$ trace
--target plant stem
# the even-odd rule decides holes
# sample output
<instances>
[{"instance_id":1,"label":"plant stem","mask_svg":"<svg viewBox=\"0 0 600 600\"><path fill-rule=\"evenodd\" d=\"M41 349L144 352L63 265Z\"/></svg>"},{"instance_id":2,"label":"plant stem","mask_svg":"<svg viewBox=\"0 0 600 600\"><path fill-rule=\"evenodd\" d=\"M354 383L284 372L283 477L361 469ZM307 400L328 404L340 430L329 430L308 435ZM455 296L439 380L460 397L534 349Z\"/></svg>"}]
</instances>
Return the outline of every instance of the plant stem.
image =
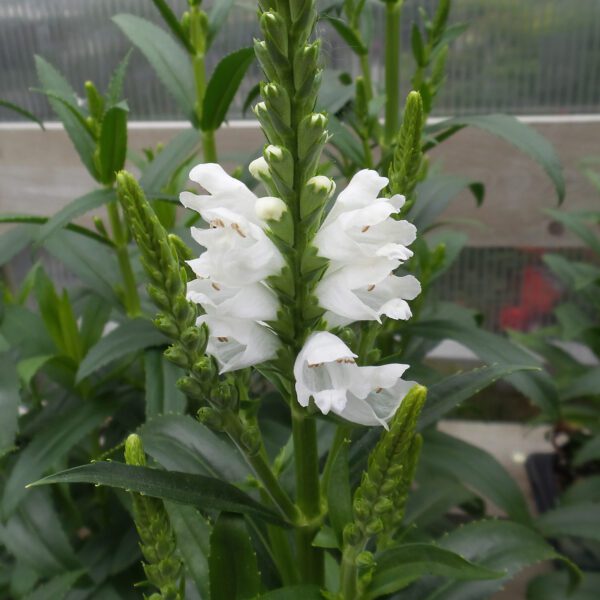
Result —
<instances>
[{"instance_id":1,"label":"plant stem","mask_svg":"<svg viewBox=\"0 0 600 600\"><path fill-rule=\"evenodd\" d=\"M312 541L320 525L321 513L321 501L318 458L316 423L314 419L307 416L298 404L296 398L292 398L292 424L296 475L297 503L305 518L309 523L296 529L296 537L300 572L303 583L314 583L322 586L324 575L323 553L320 548L313 547Z\"/></svg>"},{"instance_id":2,"label":"plant stem","mask_svg":"<svg viewBox=\"0 0 600 600\"><path fill-rule=\"evenodd\" d=\"M346 439L350 436L352 428L351 425L341 424L337 426L333 441L332 442L323 471L321 479L321 488L323 496L327 493L327 489L331 475L331 470L336 457L340 448Z\"/></svg>"},{"instance_id":3,"label":"plant stem","mask_svg":"<svg viewBox=\"0 0 600 600\"><path fill-rule=\"evenodd\" d=\"M132 269L127 246L127 241L121 219L116 199L107 205L107 210L111 226L118 261L124 286L124 303L127 314L131 317L138 316L141 312L141 305L134 274Z\"/></svg>"},{"instance_id":4,"label":"plant stem","mask_svg":"<svg viewBox=\"0 0 600 600\"><path fill-rule=\"evenodd\" d=\"M356 547L351 546L345 550L342 557L340 579L341 583L340 588L340 600L354 600L357 595L357 575L356 558L358 554Z\"/></svg>"},{"instance_id":5,"label":"plant stem","mask_svg":"<svg viewBox=\"0 0 600 600\"><path fill-rule=\"evenodd\" d=\"M360 63L361 70L367 92L367 100L371 100L373 96L373 90L371 72L368 54L361 54L359 59Z\"/></svg>"},{"instance_id":6,"label":"plant stem","mask_svg":"<svg viewBox=\"0 0 600 600\"><path fill-rule=\"evenodd\" d=\"M203 132L202 136L203 156L203 160L206 162L216 162L218 161L216 145L215 138L215 133L212 129L207 131Z\"/></svg>"},{"instance_id":7,"label":"plant stem","mask_svg":"<svg viewBox=\"0 0 600 600\"><path fill-rule=\"evenodd\" d=\"M385 47L385 88L386 94L385 117L385 128L384 137L386 146L390 146L399 128L400 56L400 17L402 5L401 1L386 2L386 24Z\"/></svg>"}]
</instances>

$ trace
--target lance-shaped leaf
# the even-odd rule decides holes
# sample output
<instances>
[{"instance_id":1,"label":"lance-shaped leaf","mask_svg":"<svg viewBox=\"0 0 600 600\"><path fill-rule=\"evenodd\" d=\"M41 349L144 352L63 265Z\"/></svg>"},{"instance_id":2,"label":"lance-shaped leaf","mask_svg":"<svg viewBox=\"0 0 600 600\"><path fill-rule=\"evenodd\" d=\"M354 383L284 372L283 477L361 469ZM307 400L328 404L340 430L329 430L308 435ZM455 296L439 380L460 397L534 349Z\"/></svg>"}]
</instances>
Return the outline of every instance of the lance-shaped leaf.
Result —
<instances>
[{"instance_id":1,"label":"lance-shaped leaf","mask_svg":"<svg viewBox=\"0 0 600 600\"><path fill-rule=\"evenodd\" d=\"M127 147L127 120L128 110L125 104L122 103L109 109L105 114L102 120L99 143L99 176L101 181L107 185L113 183L116 177L116 173L122 169L125 162Z\"/></svg>"},{"instance_id":2,"label":"lance-shaped leaf","mask_svg":"<svg viewBox=\"0 0 600 600\"><path fill-rule=\"evenodd\" d=\"M184 375L183 371L172 363L167 361L160 349L148 349L144 355L146 402L146 418L150 419L162 414L180 414L185 411L186 403L185 395L176 387L177 380Z\"/></svg>"},{"instance_id":3,"label":"lance-shaped leaf","mask_svg":"<svg viewBox=\"0 0 600 600\"><path fill-rule=\"evenodd\" d=\"M249 600L258 596L261 584L256 555L247 529L243 518L225 513L220 515L213 529L210 540L210 594L211 600Z\"/></svg>"},{"instance_id":4,"label":"lance-shaped leaf","mask_svg":"<svg viewBox=\"0 0 600 600\"><path fill-rule=\"evenodd\" d=\"M384 595L393 593L408 586L409 584L425 575L434 575L457 580L481 580L498 579L505 575L505 571L497 571L474 563L451 551L433 544L421 543L411 543L394 547L376 555L375 559L376 565L372 580L367 589L365 599L372 600Z\"/></svg>"},{"instance_id":5,"label":"lance-shaped leaf","mask_svg":"<svg viewBox=\"0 0 600 600\"><path fill-rule=\"evenodd\" d=\"M207 39L207 44L209 48L215 37L226 20L229 13L234 3L234 0L216 0L213 4L208 16L209 28Z\"/></svg>"},{"instance_id":6,"label":"lance-shaped leaf","mask_svg":"<svg viewBox=\"0 0 600 600\"><path fill-rule=\"evenodd\" d=\"M121 14L114 16L113 20L130 40L144 55L154 70L160 80L179 105L184 114L193 122L195 121L194 102L194 77L190 60L185 51L163 30L145 19L130 14Z\"/></svg>"},{"instance_id":7,"label":"lance-shaped leaf","mask_svg":"<svg viewBox=\"0 0 600 600\"><path fill-rule=\"evenodd\" d=\"M362 41L358 33L347 24L346 22L339 18L330 15L326 15L321 18L329 23L346 43L353 52L360 56L368 54L368 49Z\"/></svg>"},{"instance_id":8,"label":"lance-shaped leaf","mask_svg":"<svg viewBox=\"0 0 600 600\"><path fill-rule=\"evenodd\" d=\"M535 160L542 167L553 183L559 202L563 201L565 193L565 182L561 163L552 145L535 130L514 117L500 114L491 115L476 115L453 118L425 128L428 134L439 134L439 139L445 139L457 131L468 126L477 127L501 138L512 144Z\"/></svg>"},{"instance_id":9,"label":"lance-shaped leaf","mask_svg":"<svg viewBox=\"0 0 600 600\"><path fill-rule=\"evenodd\" d=\"M2 107L12 111L31 121L36 122L40 127L43 131L45 129L42 121L36 117L33 113L13 103L6 100L0 99L0 107Z\"/></svg>"},{"instance_id":10,"label":"lance-shaped leaf","mask_svg":"<svg viewBox=\"0 0 600 600\"><path fill-rule=\"evenodd\" d=\"M236 51L224 57L216 67L207 86L203 102L201 125L202 131L213 131L219 128L225 119L230 105L248 68L254 59L254 50L250 46Z\"/></svg>"},{"instance_id":11,"label":"lance-shaped leaf","mask_svg":"<svg viewBox=\"0 0 600 600\"><path fill-rule=\"evenodd\" d=\"M8 352L0 352L0 413L2 417L0 420L0 458L10 450L13 446L18 426L18 410L20 401L19 388L19 384L16 367Z\"/></svg>"},{"instance_id":12,"label":"lance-shaped leaf","mask_svg":"<svg viewBox=\"0 0 600 600\"><path fill-rule=\"evenodd\" d=\"M600 541L600 503L596 502L586 502L565 506L561 506L548 511L543 514L536 520L536 524L539 530L547 537L578 537L596 541Z\"/></svg>"},{"instance_id":13,"label":"lance-shaped leaf","mask_svg":"<svg viewBox=\"0 0 600 600\"><path fill-rule=\"evenodd\" d=\"M281 517L252 498L235 486L214 478L173 471L169 472L152 468L131 466L115 462L98 462L75 467L44 478L29 485L34 486L58 483L90 483L109 486L199 508L205 510L216 510L253 515L270 522L281 525L284 523Z\"/></svg>"}]
</instances>

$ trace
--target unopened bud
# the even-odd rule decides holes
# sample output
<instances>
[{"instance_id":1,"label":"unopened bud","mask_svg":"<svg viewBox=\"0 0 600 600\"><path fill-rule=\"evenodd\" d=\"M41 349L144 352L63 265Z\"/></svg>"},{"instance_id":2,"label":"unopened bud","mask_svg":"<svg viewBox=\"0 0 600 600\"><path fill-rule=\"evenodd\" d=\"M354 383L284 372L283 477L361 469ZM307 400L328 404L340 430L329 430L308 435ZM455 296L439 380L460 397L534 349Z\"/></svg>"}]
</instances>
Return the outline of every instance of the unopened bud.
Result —
<instances>
[{"instance_id":1,"label":"unopened bud","mask_svg":"<svg viewBox=\"0 0 600 600\"><path fill-rule=\"evenodd\" d=\"M375 566L375 561L372 552L366 551L362 551L364 552L360 552L356 558L355 563L358 567L364 567L369 568Z\"/></svg>"},{"instance_id":2,"label":"unopened bud","mask_svg":"<svg viewBox=\"0 0 600 600\"><path fill-rule=\"evenodd\" d=\"M307 185L313 187L314 193L319 194L326 194L328 198L335 192L336 186L335 182L331 179L327 177L322 175L317 175L308 180Z\"/></svg>"},{"instance_id":3,"label":"unopened bud","mask_svg":"<svg viewBox=\"0 0 600 600\"><path fill-rule=\"evenodd\" d=\"M218 431L222 431L224 424L223 419L220 412L211 407L203 407L198 410L197 414L197 418L199 422L213 430Z\"/></svg>"},{"instance_id":4,"label":"unopened bud","mask_svg":"<svg viewBox=\"0 0 600 600\"><path fill-rule=\"evenodd\" d=\"M212 359L207 356L202 356L192 367L192 372L197 379L204 383L208 383L214 378L215 374L215 368Z\"/></svg>"},{"instance_id":5,"label":"unopened bud","mask_svg":"<svg viewBox=\"0 0 600 600\"><path fill-rule=\"evenodd\" d=\"M268 221L270 220L279 221L288 208L281 199L276 197L264 197L258 199L255 204L255 211L258 217L263 220Z\"/></svg>"},{"instance_id":6,"label":"unopened bud","mask_svg":"<svg viewBox=\"0 0 600 600\"><path fill-rule=\"evenodd\" d=\"M189 364L188 356L184 349L178 344L169 347L164 353L165 358L171 362L182 368L187 368Z\"/></svg>"},{"instance_id":7,"label":"unopened bud","mask_svg":"<svg viewBox=\"0 0 600 600\"><path fill-rule=\"evenodd\" d=\"M362 541L363 537L362 533L360 529L355 523L350 523L344 527L343 534L344 545L349 546L353 546L358 545Z\"/></svg>"},{"instance_id":8,"label":"unopened bud","mask_svg":"<svg viewBox=\"0 0 600 600\"><path fill-rule=\"evenodd\" d=\"M237 391L235 387L225 382L220 382L216 385L212 387L210 394L211 402L217 409L223 410L228 409L234 410L237 404Z\"/></svg>"},{"instance_id":9,"label":"unopened bud","mask_svg":"<svg viewBox=\"0 0 600 600\"><path fill-rule=\"evenodd\" d=\"M253 426L248 426L243 432L241 436L240 441L246 451L249 455L253 455L257 454L260 450L261 445L260 438L260 434L258 429Z\"/></svg>"},{"instance_id":10,"label":"unopened bud","mask_svg":"<svg viewBox=\"0 0 600 600\"><path fill-rule=\"evenodd\" d=\"M272 44L283 57L287 57L288 47L288 35L285 23L279 14L278 14L270 10L263 13L260 18L260 23L266 38L267 46Z\"/></svg>"},{"instance_id":11,"label":"unopened bud","mask_svg":"<svg viewBox=\"0 0 600 600\"><path fill-rule=\"evenodd\" d=\"M283 160L283 150L280 146L270 145L265 149L265 156L269 162L274 162Z\"/></svg>"},{"instance_id":12,"label":"unopened bud","mask_svg":"<svg viewBox=\"0 0 600 600\"><path fill-rule=\"evenodd\" d=\"M384 528L383 522L380 518L376 518L367 525L365 529L368 535L376 535L382 532Z\"/></svg>"},{"instance_id":13,"label":"unopened bud","mask_svg":"<svg viewBox=\"0 0 600 600\"><path fill-rule=\"evenodd\" d=\"M124 455L126 464L134 466L146 466L146 459L141 439L139 435L135 434L130 434L127 438L125 444Z\"/></svg>"},{"instance_id":14,"label":"unopened bud","mask_svg":"<svg viewBox=\"0 0 600 600\"><path fill-rule=\"evenodd\" d=\"M250 163L248 167L250 174L256 179L262 181L266 179L270 179L270 174L269 167L264 157L261 156Z\"/></svg>"}]
</instances>

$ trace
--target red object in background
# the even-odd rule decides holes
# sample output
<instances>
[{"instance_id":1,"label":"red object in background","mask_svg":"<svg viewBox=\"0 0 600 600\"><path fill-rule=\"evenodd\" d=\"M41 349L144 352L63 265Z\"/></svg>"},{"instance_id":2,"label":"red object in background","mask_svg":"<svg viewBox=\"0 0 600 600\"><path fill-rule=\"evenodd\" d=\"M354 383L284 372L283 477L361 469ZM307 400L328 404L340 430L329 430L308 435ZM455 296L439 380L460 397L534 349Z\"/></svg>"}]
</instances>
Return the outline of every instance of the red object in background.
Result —
<instances>
[{"instance_id":1,"label":"red object in background","mask_svg":"<svg viewBox=\"0 0 600 600\"><path fill-rule=\"evenodd\" d=\"M550 313L561 297L561 292L550 276L546 274L542 268L534 266L527 266L523 271L519 305L503 307L500 313L500 324L503 329L511 329L526 331L542 317Z\"/></svg>"}]
</instances>

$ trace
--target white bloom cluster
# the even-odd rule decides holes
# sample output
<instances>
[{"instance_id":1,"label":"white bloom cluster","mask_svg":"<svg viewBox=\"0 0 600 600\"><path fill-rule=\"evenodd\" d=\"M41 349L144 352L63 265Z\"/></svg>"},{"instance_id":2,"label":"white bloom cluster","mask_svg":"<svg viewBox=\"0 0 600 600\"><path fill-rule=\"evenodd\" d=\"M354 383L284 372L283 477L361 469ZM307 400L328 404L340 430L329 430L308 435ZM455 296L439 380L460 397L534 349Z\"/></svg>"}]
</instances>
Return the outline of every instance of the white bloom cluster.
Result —
<instances>
[{"instance_id":1,"label":"white bloom cluster","mask_svg":"<svg viewBox=\"0 0 600 600\"><path fill-rule=\"evenodd\" d=\"M208 352L217 359L222 373L261 363L274 357L278 344L277 337L264 323L276 318L278 303L276 296L263 282L266 278L279 272L284 264L282 256L263 230L265 214L281 216L285 206L279 198L259 198L240 181L230 176L217 163L197 165L190 173L190 179L203 187L210 195L198 195L188 192L181 193L180 200L183 205L198 212L210 228L192 228L192 237L206 250L197 258L188 263L198 278L188 283L188 298L202 306L206 313L198 318L198 324L206 323L209 330Z\"/></svg>"},{"instance_id":2,"label":"white bloom cluster","mask_svg":"<svg viewBox=\"0 0 600 600\"><path fill-rule=\"evenodd\" d=\"M191 171L190 178L210 194L205 196L184 192L179 196L183 205L198 212L210 228L192 228L192 236L206 251L188 263L198 278L188 283L188 298L202 306L205 312L197 321L208 325L209 339L207 351L217 359L222 373L266 362L275 356L279 341L266 323L276 319L278 304L277 296L265 283L267 278L280 272L285 261L264 230L266 220L279 220L287 208L281 199L272 197L259 198L240 181L231 177L218 164L200 164ZM395 319L407 319L412 315L406 300L414 299L420 291L420 284L412 275L398 276L393 273L413 253L406 247L415 240L416 230L412 224L392 218L404 204L404 197L379 198L378 194L389 182L374 171L364 169L354 176L345 190L340 193L314 239L319 255L330 260L328 268L315 290L320 304L326 310L325 319L332 328L357 321L380 320L382 315ZM386 425L413 384L400 378L409 365L394 364L366 367L356 365L356 355L335 335L321 330L309 336L295 361L294 372L297 399L302 406L308 406L311 397L324 414L333 412L350 421L366 425ZM328 177L318 176L307 183L330 196L336 187ZM258 179L266 180L269 176L267 162L261 158L250 164L250 171Z\"/></svg>"}]
</instances>

